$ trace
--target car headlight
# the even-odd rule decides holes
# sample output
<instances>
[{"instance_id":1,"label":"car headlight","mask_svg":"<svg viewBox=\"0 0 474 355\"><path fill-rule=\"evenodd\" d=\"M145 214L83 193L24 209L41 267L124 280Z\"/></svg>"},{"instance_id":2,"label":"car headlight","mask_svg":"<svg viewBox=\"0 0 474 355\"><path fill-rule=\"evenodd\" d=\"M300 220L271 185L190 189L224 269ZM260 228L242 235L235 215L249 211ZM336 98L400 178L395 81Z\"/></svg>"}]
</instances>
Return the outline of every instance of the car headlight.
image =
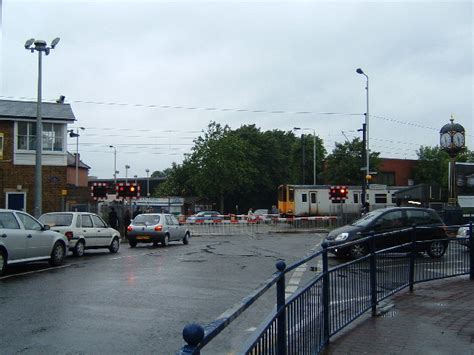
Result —
<instances>
[{"instance_id":1,"label":"car headlight","mask_svg":"<svg viewBox=\"0 0 474 355\"><path fill-rule=\"evenodd\" d=\"M466 237L467 235L467 233L468 229L463 227L462 227L460 228L459 228L457 236L460 237Z\"/></svg>"},{"instance_id":2,"label":"car headlight","mask_svg":"<svg viewBox=\"0 0 474 355\"><path fill-rule=\"evenodd\" d=\"M349 233L345 232L343 233L342 233L336 236L335 241L342 241L346 240L349 236Z\"/></svg>"}]
</instances>

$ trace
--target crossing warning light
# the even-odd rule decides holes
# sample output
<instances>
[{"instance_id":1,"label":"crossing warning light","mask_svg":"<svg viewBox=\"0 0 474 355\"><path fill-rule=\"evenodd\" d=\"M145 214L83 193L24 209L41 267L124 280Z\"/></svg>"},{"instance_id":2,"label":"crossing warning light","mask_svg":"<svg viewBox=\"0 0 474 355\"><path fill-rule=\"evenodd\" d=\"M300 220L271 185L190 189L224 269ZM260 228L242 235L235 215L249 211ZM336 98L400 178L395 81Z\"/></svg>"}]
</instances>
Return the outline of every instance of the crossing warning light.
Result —
<instances>
[{"instance_id":1,"label":"crossing warning light","mask_svg":"<svg viewBox=\"0 0 474 355\"><path fill-rule=\"evenodd\" d=\"M136 198L140 197L140 193L141 189L140 190L140 185L133 183L118 183L116 189L118 198Z\"/></svg>"},{"instance_id":2,"label":"crossing warning light","mask_svg":"<svg viewBox=\"0 0 474 355\"><path fill-rule=\"evenodd\" d=\"M345 201L348 197L348 190L346 186L331 186L329 191L330 199L331 199L333 203L345 203Z\"/></svg>"},{"instance_id":3,"label":"crossing warning light","mask_svg":"<svg viewBox=\"0 0 474 355\"><path fill-rule=\"evenodd\" d=\"M91 196L92 196L94 200L105 199L107 198L108 183L94 182L91 186Z\"/></svg>"}]
</instances>

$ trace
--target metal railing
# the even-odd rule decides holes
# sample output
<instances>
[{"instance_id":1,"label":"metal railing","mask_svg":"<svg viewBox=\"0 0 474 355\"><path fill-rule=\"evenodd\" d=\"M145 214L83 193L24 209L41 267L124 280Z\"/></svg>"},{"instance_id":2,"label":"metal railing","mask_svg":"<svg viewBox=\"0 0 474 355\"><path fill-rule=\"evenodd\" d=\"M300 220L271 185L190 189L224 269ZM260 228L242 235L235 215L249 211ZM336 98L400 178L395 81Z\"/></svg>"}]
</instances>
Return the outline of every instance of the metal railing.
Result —
<instances>
[{"instance_id":1,"label":"metal railing","mask_svg":"<svg viewBox=\"0 0 474 355\"><path fill-rule=\"evenodd\" d=\"M321 250L287 267L283 261L276 262L277 271L259 288L214 322L204 327L197 324L187 325L183 331L183 337L187 344L177 354L200 354L200 350L276 283L276 308L243 347L241 353L254 355L267 354L311 354L320 353L328 343L329 339L363 314L371 309L372 316L376 314L379 302L408 287L412 293L417 283L469 274L474 281L474 247L473 226L471 221L468 228L467 236L463 238L451 238L417 241L417 227L404 230L410 232L410 240L404 244L376 251L375 240L385 237L392 233L376 234L344 245L366 242L369 246L369 253L363 257L329 268L328 254L335 247L328 247L324 242ZM317 275L307 284L285 300L285 275L311 260L322 257L322 272ZM427 244L434 241L441 242L447 247L444 256L431 259L418 251L425 249Z\"/></svg>"},{"instance_id":2,"label":"metal railing","mask_svg":"<svg viewBox=\"0 0 474 355\"><path fill-rule=\"evenodd\" d=\"M263 220L248 220L244 218L236 219L208 220L203 220L191 223L182 223L190 230L193 235L233 235L259 233L268 233L291 232L296 230L311 229L333 229L341 224L340 218L335 216L329 216L325 217L307 217L285 218L274 218Z\"/></svg>"}]
</instances>

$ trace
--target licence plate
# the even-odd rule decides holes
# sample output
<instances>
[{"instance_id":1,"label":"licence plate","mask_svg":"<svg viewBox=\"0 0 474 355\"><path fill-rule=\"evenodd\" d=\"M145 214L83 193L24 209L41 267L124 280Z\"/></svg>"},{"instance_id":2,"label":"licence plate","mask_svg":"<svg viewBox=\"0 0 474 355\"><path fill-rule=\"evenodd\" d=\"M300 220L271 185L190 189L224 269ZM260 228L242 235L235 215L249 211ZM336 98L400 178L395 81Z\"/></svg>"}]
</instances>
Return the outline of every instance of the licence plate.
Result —
<instances>
[{"instance_id":1,"label":"licence plate","mask_svg":"<svg viewBox=\"0 0 474 355\"><path fill-rule=\"evenodd\" d=\"M147 240L151 237L145 236L137 236L136 239L139 240Z\"/></svg>"}]
</instances>

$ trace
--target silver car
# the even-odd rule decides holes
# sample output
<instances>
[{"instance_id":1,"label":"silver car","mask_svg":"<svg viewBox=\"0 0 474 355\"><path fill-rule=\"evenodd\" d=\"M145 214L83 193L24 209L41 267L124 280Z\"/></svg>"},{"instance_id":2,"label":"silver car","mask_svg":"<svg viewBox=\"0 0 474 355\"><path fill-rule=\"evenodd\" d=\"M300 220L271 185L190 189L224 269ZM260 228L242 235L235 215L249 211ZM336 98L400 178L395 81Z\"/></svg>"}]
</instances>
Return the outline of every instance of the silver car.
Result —
<instances>
[{"instance_id":1,"label":"silver car","mask_svg":"<svg viewBox=\"0 0 474 355\"><path fill-rule=\"evenodd\" d=\"M189 243L189 239L191 235L190 231L184 226L180 225L180 224L174 215L170 214L157 213L155 214L140 214L133 219L127 230L127 237L130 245L133 249L138 243L152 243L156 246L159 242L163 246L167 246L170 241L181 241L185 245Z\"/></svg>"},{"instance_id":2,"label":"silver car","mask_svg":"<svg viewBox=\"0 0 474 355\"><path fill-rule=\"evenodd\" d=\"M69 248L75 256L79 257L83 256L86 249L92 249L107 248L112 253L117 253L120 246L120 233L116 230L112 228L97 214L85 212L54 212L44 214L38 219L43 223L50 226L51 229L65 235L69 241Z\"/></svg>"},{"instance_id":3,"label":"silver car","mask_svg":"<svg viewBox=\"0 0 474 355\"><path fill-rule=\"evenodd\" d=\"M50 230L49 226L42 224L32 216L24 212L14 210L0 209L0 276L5 272L7 265L42 260L48 260L52 266L56 266L61 265L65 257L68 243L67 238L61 234Z\"/></svg>"}]
</instances>

